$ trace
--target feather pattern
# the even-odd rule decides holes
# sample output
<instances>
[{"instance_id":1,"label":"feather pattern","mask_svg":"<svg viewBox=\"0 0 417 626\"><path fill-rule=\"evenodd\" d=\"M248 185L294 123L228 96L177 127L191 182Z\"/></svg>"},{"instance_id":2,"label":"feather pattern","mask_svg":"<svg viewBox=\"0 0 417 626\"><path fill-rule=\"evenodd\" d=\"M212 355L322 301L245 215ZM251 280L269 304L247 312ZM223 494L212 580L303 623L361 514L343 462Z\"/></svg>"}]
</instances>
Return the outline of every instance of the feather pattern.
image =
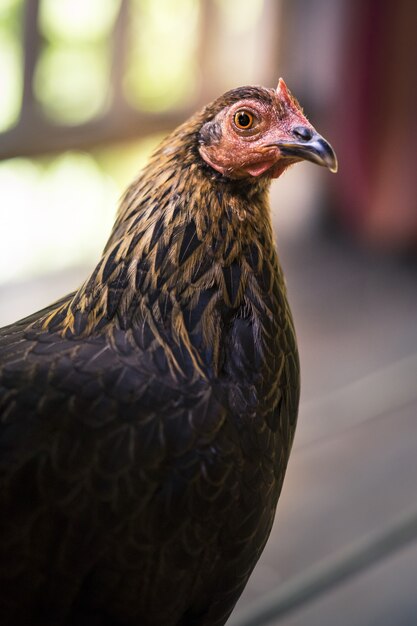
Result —
<instances>
[{"instance_id":1,"label":"feather pattern","mask_svg":"<svg viewBox=\"0 0 417 626\"><path fill-rule=\"evenodd\" d=\"M270 90L244 88L227 94L175 131L160 146L141 175L126 192L101 261L80 289L47 309L0 331L1 498L0 543L0 612L2 624L83 625L222 625L230 614L269 536L293 438L299 397L298 360L294 330L284 282L273 241L267 193L269 181L233 181L210 169L197 153L201 124L243 97L273 98Z\"/></svg>"}]
</instances>

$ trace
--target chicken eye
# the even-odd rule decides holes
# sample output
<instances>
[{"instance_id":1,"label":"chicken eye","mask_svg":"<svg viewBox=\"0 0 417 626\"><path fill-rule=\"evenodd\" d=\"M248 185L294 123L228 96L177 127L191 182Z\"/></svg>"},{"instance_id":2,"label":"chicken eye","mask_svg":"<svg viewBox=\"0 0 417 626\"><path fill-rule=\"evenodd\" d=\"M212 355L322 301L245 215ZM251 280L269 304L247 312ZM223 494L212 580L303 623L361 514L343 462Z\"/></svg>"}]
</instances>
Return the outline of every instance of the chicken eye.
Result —
<instances>
[{"instance_id":1,"label":"chicken eye","mask_svg":"<svg viewBox=\"0 0 417 626\"><path fill-rule=\"evenodd\" d=\"M241 129L246 130L252 127L254 121L254 117L250 112L245 110L242 110L235 113L234 118L234 122L237 128Z\"/></svg>"}]
</instances>

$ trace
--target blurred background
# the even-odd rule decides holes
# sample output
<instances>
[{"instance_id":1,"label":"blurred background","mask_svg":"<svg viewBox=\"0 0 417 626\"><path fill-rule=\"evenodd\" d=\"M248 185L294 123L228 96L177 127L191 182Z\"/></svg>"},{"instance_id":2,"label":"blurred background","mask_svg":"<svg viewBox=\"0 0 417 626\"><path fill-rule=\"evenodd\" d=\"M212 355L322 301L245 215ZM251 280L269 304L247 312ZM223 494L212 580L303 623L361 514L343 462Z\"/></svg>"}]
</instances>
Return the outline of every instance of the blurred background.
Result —
<instances>
[{"instance_id":1,"label":"blurred background","mask_svg":"<svg viewBox=\"0 0 417 626\"><path fill-rule=\"evenodd\" d=\"M416 187L417 103L417 3L405 0L393 2L333 0L0 0L0 325L30 313L79 286L97 260L111 227L120 195L162 136L199 107L232 87L247 84L275 86L281 74L315 126L333 145L340 159L337 177L310 164L297 165L272 186L272 202L277 244L284 267L299 339L303 383L299 427L271 539L235 611L242 615L253 601L324 563L375 531L382 531L415 506L417 491L417 199ZM361 626L414 626L417 622L417 543L410 543L373 565L365 563L360 573L270 624Z\"/></svg>"}]
</instances>

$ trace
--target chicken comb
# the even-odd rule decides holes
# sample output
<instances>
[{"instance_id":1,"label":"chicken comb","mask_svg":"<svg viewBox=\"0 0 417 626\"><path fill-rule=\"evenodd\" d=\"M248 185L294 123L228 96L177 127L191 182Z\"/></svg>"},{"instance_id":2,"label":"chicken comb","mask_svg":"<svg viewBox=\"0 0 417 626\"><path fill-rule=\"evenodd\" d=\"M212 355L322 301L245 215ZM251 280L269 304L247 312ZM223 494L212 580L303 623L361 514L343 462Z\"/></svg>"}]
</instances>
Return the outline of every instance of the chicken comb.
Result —
<instances>
[{"instance_id":1,"label":"chicken comb","mask_svg":"<svg viewBox=\"0 0 417 626\"><path fill-rule=\"evenodd\" d=\"M294 97L286 85L285 81L280 76L276 90L277 96L283 101L291 108L297 110L298 114L300 111L304 116L303 110L297 99Z\"/></svg>"},{"instance_id":2,"label":"chicken comb","mask_svg":"<svg viewBox=\"0 0 417 626\"><path fill-rule=\"evenodd\" d=\"M292 97L289 91L283 78L281 77L280 76L276 90L276 92L279 96L281 98L289 104L293 103L292 102Z\"/></svg>"}]
</instances>

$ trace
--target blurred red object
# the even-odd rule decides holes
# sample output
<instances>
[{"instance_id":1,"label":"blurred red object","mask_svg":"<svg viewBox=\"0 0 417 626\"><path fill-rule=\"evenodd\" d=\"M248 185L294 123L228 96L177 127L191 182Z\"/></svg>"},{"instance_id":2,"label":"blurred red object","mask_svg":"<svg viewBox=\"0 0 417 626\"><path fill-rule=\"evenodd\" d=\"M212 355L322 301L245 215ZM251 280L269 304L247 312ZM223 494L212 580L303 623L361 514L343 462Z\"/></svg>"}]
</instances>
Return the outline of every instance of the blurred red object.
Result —
<instances>
[{"instance_id":1,"label":"blurred red object","mask_svg":"<svg viewBox=\"0 0 417 626\"><path fill-rule=\"evenodd\" d=\"M417 143L417 39L415 29L417 22L417 3L405 0L390 3L377 0L368 0L362 3L348 3L347 35L344 39L337 103L337 124L333 131L336 137L334 144L341 152L340 173L335 182L338 197L336 205L340 208L342 221L367 241L373 244L393 249L417 249L417 173L415 152Z\"/></svg>"}]
</instances>

